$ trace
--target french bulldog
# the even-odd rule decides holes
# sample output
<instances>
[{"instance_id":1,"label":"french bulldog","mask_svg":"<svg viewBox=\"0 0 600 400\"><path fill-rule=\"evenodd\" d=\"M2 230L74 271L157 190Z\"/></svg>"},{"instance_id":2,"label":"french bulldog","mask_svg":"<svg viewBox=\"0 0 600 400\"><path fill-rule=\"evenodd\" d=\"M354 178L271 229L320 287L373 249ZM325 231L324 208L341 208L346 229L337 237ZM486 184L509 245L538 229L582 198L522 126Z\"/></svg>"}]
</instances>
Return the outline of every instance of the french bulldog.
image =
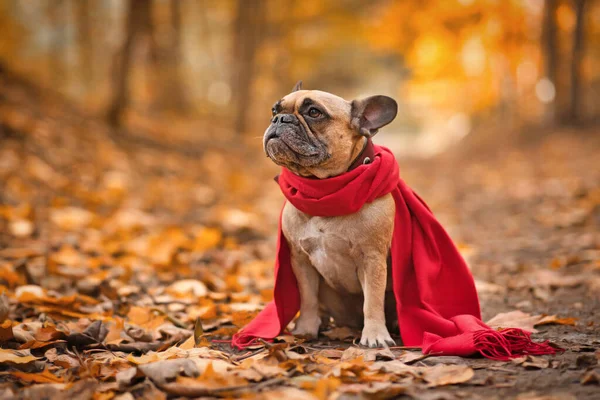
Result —
<instances>
[{"instance_id":1,"label":"french bulldog","mask_svg":"<svg viewBox=\"0 0 600 400\"><path fill-rule=\"evenodd\" d=\"M334 217L322 217L305 214L286 201L282 214L282 231L290 247L292 268L297 280L301 299L300 313L292 334L315 339L322 324L332 318L336 325L362 329L361 344L370 347L383 347L396 344L388 332L397 327L396 307L391 284L391 269L388 265L388 255L392 240L395 206L393 197L389 194L364 205L359 211L353 214ZM349 101L330 93L316 90L302 90L301 80L292 91L273 105L271 123L265 132L263 142L265 152L272 161L298 175L318 179L330 178L347 172L360 156L372 136L396 117L398 104L388 96L375 96Z\"/></svg>"}]
</instances>

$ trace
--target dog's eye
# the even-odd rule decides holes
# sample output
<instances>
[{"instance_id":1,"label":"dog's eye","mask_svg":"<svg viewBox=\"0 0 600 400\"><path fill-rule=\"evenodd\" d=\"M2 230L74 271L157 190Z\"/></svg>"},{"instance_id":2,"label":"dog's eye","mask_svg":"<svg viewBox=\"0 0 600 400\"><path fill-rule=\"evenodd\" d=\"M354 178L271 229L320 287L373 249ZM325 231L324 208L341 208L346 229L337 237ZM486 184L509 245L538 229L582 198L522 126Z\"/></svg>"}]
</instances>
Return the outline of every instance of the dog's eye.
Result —
<instances>
[{"instance_id":1,"label":"dog's eye","mask_svg":"<svg viewBox=\"0 0 600 400\"><path fill-rule=\"evenodd\" d=\"M277 113L277 111L275 107L273 107L271 111L272 111L272 116L275 116Z\"/></svg>"},{"instance_id":2,"label":"dog's eye","mask_svg":"<svg viewBox=\"0 0 600 400\"><path fill-rule=\"evenodd\" d=\"M311 108L310 110L309 108L308 115L312 118L317 118L321 116L322 114L319 110L315 108Z\"/></svg>"}]
</instances>

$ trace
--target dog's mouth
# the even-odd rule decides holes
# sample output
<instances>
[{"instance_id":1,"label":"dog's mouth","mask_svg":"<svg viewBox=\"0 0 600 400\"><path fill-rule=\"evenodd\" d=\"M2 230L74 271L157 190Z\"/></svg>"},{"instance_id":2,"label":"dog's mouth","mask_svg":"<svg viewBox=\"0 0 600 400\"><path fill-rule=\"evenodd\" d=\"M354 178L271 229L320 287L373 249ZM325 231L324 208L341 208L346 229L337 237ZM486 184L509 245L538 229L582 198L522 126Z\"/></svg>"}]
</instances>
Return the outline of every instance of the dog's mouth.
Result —
<instances>
[{"instance_id":1,"label":"dog's mouth","mask_svg":"<svg viewBox=\"0 0 600 400\"><path fill-rule=\"evenodd\" d=\"M315 161L321 158L326 151L322 145L313 143L301 127L293 126L270 126L265 135L264 140L264 149L268 157L272 159L276 164L285 165L291 163L298 165L316 165Z\"/></svg>"},{"instance_id":2,"label":"dog's mouth","mask_svg":"<svg viewBox=\"0 0 600 400\"><path fill-rule=\"evenodd\" d=\"M288 139L281 137L274 136L267 139L267 154L270 156L268 149L273 146L285 146L290 151L294 154L299 157L315 157L320 154L315 147L311 149L312 146L298 146L298 143L296 141Z\"/></svg>"}]
</instances>

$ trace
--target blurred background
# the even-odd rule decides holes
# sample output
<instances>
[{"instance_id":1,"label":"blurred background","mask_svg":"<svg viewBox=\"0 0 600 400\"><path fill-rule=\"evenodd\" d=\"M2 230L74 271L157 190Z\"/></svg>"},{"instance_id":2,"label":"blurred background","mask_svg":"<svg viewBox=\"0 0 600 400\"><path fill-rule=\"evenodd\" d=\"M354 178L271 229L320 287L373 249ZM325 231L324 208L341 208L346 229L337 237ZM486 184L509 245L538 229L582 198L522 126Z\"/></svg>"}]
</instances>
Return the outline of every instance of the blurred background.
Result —
<instances>
[{"instance_id":1,"label":"blurred background","mask_svg":"<svg viewBox=\"0 0 600 400\"><path fill-rule=\"evenodd\" d=\"M321 89L349 99L376 94L392 95L400 105L398 118L375 137L375 143L389 146L397 156L403 179L425 199L466 257L476 279L486 319L508 310L566 316L579 343L596 343L600 333L600 115L600 0L287 0L0 0L0 307L3 292L11 302L8 317L17 324L45 321L105 321L111 328L111 340L119 340L124 325L154 330L153 349L164 345L154 329L168 317L189 334L198 318L212 337L227 338L247 323L271 296L277 224L284 197L272 178L280 169L264 155L261 138L271 119L271 106L303 79L305 89ZM545 380L523 378L540 386L544 393L565 382L579 382L578 376ZM542 337L555 340L565 332L562 327ZM546 368L544 374L563 374L564 368ZM146 323L139 316L154 315Z\"/></svg>"},{"instance_id":2,"label":"blurred background","mask_svg":"<svg viewBox=\"0 0 600 400\"><path fill-rule=\"evenodd\" d=\"M495 132L504 135L525 128L597 121L600 109L600 2L592 0L376 0L367 2L356 0L327 1L311 0L281 2L272 0L36 0L32 1L0 0L0 64L40 86L51 90L113 125L147 130L143 136L168 134L173 141L193 142L206 137L233 138L240 144L249 136L261 135L267 124L272 103L289 92L296 81L302 78L305 87L331 91L348 99L377 93L393 96L402 104L399 117L381 140L410 155L432 155L472 133Z\"/></svg>"}]
</instances>

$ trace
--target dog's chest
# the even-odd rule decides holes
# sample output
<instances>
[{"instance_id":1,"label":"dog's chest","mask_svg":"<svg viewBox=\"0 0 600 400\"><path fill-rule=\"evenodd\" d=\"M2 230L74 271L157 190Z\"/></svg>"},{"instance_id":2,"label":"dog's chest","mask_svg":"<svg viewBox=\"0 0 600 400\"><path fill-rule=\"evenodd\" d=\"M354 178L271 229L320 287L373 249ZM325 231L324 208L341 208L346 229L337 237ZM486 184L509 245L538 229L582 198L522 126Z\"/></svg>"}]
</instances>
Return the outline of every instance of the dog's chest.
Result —
<instances>
[{"instance_id":1,"label":"dog's chest","mask_svg":"<svg viewBox=\"0 0 600 400\"><path fill-rule=\"evenodd\" d=\"M355 293L361 293L361 285L358 277L362 272L365 255L373 251L379 241L374 237L382 234L380 229L383 218L388 219L381 211L380 200L373 203L365 205L360 213L336 217L315 217L304 214L287 202L283 215L283 231L293 251L306 256L312 265L319 273L329 286L340 292ZM389 244L389 237L383 240ZM382 251L386 252L385 245Z\"/></svg>"},{"instance_id":2,"label":"dog's chest","mask_svg":"<svg viewBox=\"0 0 600 400\"><path fill-rule=\"evenodd\" d=\"M361 293L361 288L357 272L357 259L360 255L357 247L358 238L353 229L348 228L341 217L331 217L327 218L317 217L308 218L303 224L297 224L292 241L292 246L307 255L312 265L332 288L351 293Z\"/></svg>"}]
</instances>

